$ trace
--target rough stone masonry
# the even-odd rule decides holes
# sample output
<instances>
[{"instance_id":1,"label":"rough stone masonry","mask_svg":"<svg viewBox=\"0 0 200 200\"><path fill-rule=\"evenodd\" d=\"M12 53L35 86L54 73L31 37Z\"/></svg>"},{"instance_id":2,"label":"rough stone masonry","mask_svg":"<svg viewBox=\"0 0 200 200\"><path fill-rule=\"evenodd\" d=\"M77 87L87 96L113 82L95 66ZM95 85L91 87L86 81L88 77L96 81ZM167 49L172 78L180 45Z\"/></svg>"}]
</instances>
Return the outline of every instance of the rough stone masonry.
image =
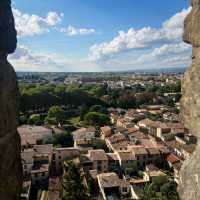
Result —
<instances>
[{"instance_id":1,"label":"rough stone masonry","mask_svg":"<svg viewBox=\"0 0 200 200\"><path fill-rule=\"evenodd\" d=\"M198 139L198 143L195 151L190 159L185 161L181 170L180 175L180 180L179 193L182 200L200 200L200 140L199 142L200 136L200 0L191 0L192 11L189 14L185 20L183 40L187 43L191 44L193 46L192 59L192 63L191 65L185 74L182 85L182 90L183 96L181 102L181 113L183 121L186 127L189 128L190 132L195 135Z\"/></svg>"},{"instance_id":2,"label":"rough stone masonry","mask_svg":"<svg viewBox=\"0 0 200 200\"><path fill-rule=\"evenodd\" d=\"M20 199L20 195L22 182L22 171L20 153L21 148L20 145L20 138L17 132L18 96L18 91L17 80L15 72L12 66L8 63L7 59L7 55L14 52L16 48L17 41L13 15L12 13L10 0L1 0L0 3L0 200L16 200Z\"/></svg>"}]
</instances>

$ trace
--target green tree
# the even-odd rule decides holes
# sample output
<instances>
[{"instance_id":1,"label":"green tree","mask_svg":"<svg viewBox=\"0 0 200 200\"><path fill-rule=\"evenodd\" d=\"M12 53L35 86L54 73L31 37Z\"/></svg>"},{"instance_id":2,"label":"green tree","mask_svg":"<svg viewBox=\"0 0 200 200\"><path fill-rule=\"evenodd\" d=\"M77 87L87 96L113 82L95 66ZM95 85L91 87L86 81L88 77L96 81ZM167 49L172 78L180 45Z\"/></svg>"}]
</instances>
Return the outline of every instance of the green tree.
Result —
<instances>
[{"instance_id":1,"label":"green tree","mask_svg":"<svg viewBox=\"0 0 200 200\"><path fill-rule=\"evenodd\" d=\"M49 123L53 123L60 124L58 123L62 124L64 120L65 114L64 110L59 106L54 106L50 107L50 108L48 112L48 115L46 119L46 121L48 121Z\"/></svg>"},{"instance_id":2,"label":"green tree","mask_svg":"<svg viewBox=\"0 0 200 200\"><path fill-rule=\"evenodd\" d=\"M162 178L158 178L157 180L152 182L152 183L146 185L144 189L142 194L141 195L141 200L150 200L148 199L157 200L179 200L179 196L177 192L177 187L176 183L170 180L165 180Z\"/></svg>"},{"instance_id":3,"label":"green tree","mask_svg":"<svg viewBox=\"0 0 200 200\"><path fill-rule=\"evenodd\" d=\"M85 200L89 200L89 198L85 191L83 183L83 179L79 171L79 170L74 163L69 161L66 165L65 163L65 172L63 176L62 188L61 195L61 199L64 200L79 200L77 199Z\"/></svg>"},{"instance_id":4,"label":"green tree","mask_svg":"<svg viewBox=\"0 0 200 200\"><path fill-rule=\"evenodd\" d=\"M35 125L39 125L41 123L41 119L39 114L34 114L30 116L28 120L28 124Z\"/></svg>"},{"instance_id":5,"label":"green tree","mask_svg":"<svg viewBox=\"0 0 200 200\"><path fill-rule=\"evenodd\" d=\"M89 125L99 127L106 125L110 125L110 118L106 115L101 113L95 112L90 112L86 114L84 118L84 121Z\"/></svg>"},{"instance_id":6,"label":"green tree","mask_svg":"<svg viewBox=\"0 0 200 200\"><path fill-rule=\"evenodd\" d=\"M161 186L160 190L163 196L167 198L165 199L179 200L179 196L176 189L177 188L177 184L174 182L172 181L170 181L166 183Z\"/></svg>"},{"instance_id":7,"label":"green tree","mask_svg":"<svg viewBox=\"0 0 200 200\"><path fill-rule=\"evenodd\" d=\"M117 102L118 106L125 109L131 108L135 108L136 106L136 99L134 93L130 92L132 91L126 90L128 91L123 91L121 95L121 96L118 97Z\"/></svg>"},{"instance_id":8,"label":"green tree","mask_svg":"<svg viewBox=\"0 0 200 200\"><path fill-rule=\"evenodd\" d=\"M84 118L85 115L88 111L88 107L86 105L82 105L80 109L80 119L81 121L85 119Z\"/></svg>"},{"instance_id":9,"label":"green tree","mask_svg":"<svg viewBox=\"0 0 200 200\"><path fill-rule=\"evenodd\" d=\"M91 106L91 107L89 111L90 112L98 112L103 114L107 114L107 112L106 108L100 105L95 105Z\"/></svg>"},{"instance_id":10,"label":"green tree","mask_svg":"<svg viewBox=\"0 0 200 200\"><path fill-rule=\"evenodd\" d=\"M51 139L48 141L46 142L49 143L53 144L53 146L57 146L65 148L68 147L73 147L73 138L71 133L67 132L66 132L62 134L57 134L53 135Z\"/></svg>"}]
</instances>

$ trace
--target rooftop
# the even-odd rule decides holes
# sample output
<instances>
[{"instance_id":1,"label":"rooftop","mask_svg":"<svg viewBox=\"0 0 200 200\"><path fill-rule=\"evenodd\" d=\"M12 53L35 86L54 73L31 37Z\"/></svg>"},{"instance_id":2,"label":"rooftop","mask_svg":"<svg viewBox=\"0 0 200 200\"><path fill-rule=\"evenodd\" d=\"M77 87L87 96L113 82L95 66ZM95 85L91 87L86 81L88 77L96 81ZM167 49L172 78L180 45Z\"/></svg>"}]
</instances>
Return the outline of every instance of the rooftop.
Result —
<instances>
[{"instance_id":1,"label":"rooftop","mask_svg":"<svg viewBox=\"0 0 200 200\"><path fill-rule=\"evenodd\" d=\"M130 146L129 149L136 155L145 155L149 153L147 151L144 147L140 146Z\"/></svg>"},{"instance_id":2,"label":"rooftop","mask_svg":"<svg viewBox=\"0 0 200 200\"><path fill-rule=\"evenodd\" d=\"M113 160L117 161L118 159L118 157L116 153L107 153L108 160Z\"/></svg>"},{"instance_id":3,"label":"rooftop","mask_svg":"<svg viewBox=\"0 0 200 200\"><path fill-rule=\"evenodd\" d=\"M39 154L51 154L53 150L53 145L51 144L46 144L44 145L35 145L34 147L34 151Z\"/></svg>"},{"instance_id":4,"label":"rooftop","mask_svg":"<svg viewBox=\"0 0 200 200\"><path fill-rule=\"evenodd\" d=\"M150 155L159 155L160 153L159 149L157 148L148 148L146 149Z\"/></svg>"},{"instance_id":5,"label":"rooftop","mask_svg":"<svg viewBox=\"0 0 200 200\"><path fill-rule=\"evenodd\" d=\"M105 126L100 128L102 132L104 132L111 131L111 127L109 126Z\"/></svg>"},{"instance_id":6,"label":"rooftop","mask_svg":"<svg viewBox=\"0 0 200 200\"><path fill-rule=\"evenodd\" d=\"M82 128L80 129L79 129L73 132L73 136L74 140L80 139L91 138L95 137L95 130L96 132L95 128Z\"/></svg>"},{"instance_id":7,"label":"rooftop","mask_svg":"<svg viewBox=\"0 0 200 200\"><path fill-rule=\"evenodd\" d=\"M172 164L180 162L180 159L172 153L171 152L168 156L167 154L166 160Z\"/></svg>"},{"instance_id":8,"label":"rooftop","mask_svg":"<svg viewBox=\"0 0 200 200\"><path fill-rule=\"evenodd\" d=\"M117 152L121 160L126 161L132 161L136 160L136 159L133 153L129 151L119 151Z\"/></svg>"},{"instance_id":9,"label":"rooftop","mask_svg":"<svg viewBox=\"0 0 200 200\"><path fill-rule=\"evenodd\" d=\"M97 160L107 161L108 159L108 158L104 150L89 150L89 156L92 161L99 161Z\"/></svg>"},{"instance_id":10,"label":"rooftop","mask_svg":"<svg viewBox=\"0 0 200 200\"><path fill-rule=\"evenodd\" d=\"M121 133L117 133L115 134L110 137L108 137L108 139L112 144L124 141L126 141L126 137L122 134Z\"/></svg>"},{"instance_id":11,"label":"rooftop","mask_svg":"<svg viewBox=\"0 0 200 200\"><path fill-rule=\"evenodd\" d=\"M101 182L102 187L107 188L118 187L125 186L123 187L129 186L129 183L122 179L119 179L118 175L115 173L102 173L104 174L99 174L98 177L100 184Z\"/></svg>"},{"instance_id":12,"label":"rooftop","mask_svg":"<svg viewBox=\"0 0 200 200\"><path fill-rule=\"evenodd\" d=\"M48 132L52 132L52 130L48 128L41 126L36 126L25 125L18 127L18 129L17 129L20 135L22 134L26 134L41 133Z\"/></svg>"}]
</instances>

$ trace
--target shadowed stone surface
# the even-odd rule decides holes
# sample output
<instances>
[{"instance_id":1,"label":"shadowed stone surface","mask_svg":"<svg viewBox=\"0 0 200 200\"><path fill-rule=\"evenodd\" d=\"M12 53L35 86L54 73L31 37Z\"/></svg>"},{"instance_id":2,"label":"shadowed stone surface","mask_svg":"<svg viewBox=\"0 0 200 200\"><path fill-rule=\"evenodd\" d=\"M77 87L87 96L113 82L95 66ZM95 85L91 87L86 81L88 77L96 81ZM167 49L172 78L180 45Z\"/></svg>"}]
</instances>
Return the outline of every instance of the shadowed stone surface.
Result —
<instances>
[{"instance_id":1,"label":"shadowed stone surface","mask_svg":"<svg viewBox=\"0 0 200 200\"><path fill-rule=\"evenodd\" d=\"M198 139L198 143L195 151L190 159L185 161L181 170L180 175L180 180L179 193L182 200L200 200L200 141L199 143L200 135L200 0L191 0L191 5L193 6L192 10L185 20L185 27L184 34L183 38L185 42L192 44L193 48L192 57L192 63L191 65L185 74L182 85L182 90L183 96L181 102L181 113L183 121L186 127L189 128L190 132L195 135Z\"/></svg>"},{"instance_id":2,"label":"shadowed stone surface","mask_svg":"<svg viewBox=\"0 0 200 200\"><path fill-rule=\"evenodd\" d=\"M1 0L0 3L0 200L18 200L20 196L21 187L22 183L22 171L20 153L21 148L20 143L20 138L17 132L18 96L18 91L17 80L15 72L12 66L8 63L7 59L7 55L15 51L17 42L13 16L12 13L9 0Z\"/></svg>"}]
</instances>

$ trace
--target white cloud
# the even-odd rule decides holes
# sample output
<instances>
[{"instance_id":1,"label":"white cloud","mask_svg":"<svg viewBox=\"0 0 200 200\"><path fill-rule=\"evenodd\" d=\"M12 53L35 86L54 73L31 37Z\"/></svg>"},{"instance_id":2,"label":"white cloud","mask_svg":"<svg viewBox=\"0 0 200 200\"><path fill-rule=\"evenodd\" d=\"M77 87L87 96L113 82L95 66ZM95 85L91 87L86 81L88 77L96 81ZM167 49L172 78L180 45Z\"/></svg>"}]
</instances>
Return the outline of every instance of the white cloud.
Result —
<instances>
[{"instance_id":1,"label":"white cloud","mask_svg":"<svg viewBox=\"0 0 200 200\"><path fill-rule=\"evenodd\" d=\"M26 36L31 36L39 34L42 34L46 32L49 32L50 28L54 27L61 22L63 16L62 12L61 14L57 14L56 12L48 12L46 16L44 18L37 15L33 15L25 14L16 9L13 9L13 13L15 18L16 27L18 34L19 37Z\"/></svg>"},{"instance_id":2,"label":"white cloud","mask_svg":"<svg viewBox=\"0 0 200 200\"><path fill-rule=\"evenodd\" d=\"M70 25L66 28L61 28L61 29L60 31L64 33L65 33L70 36L81 35L89 35L95 33L95 30L93 29L81 28L77 28L71 25Z\"/></svg>"},{"instance_id":3,"label":"white cloud","mask_svg":"<svg viewBox=\"0 0 200 200\"><path fill-rule=\"evenodd\" d=\"M190 45L186 44L182 42L175 44L165 44L160 47L153 49L153 51L142 55L135 61L139 63L151 62L160 60L161 62L163 59L170 58L174 58L181 55L186 54L189 56L189 53L191 49ZM183 58L184 60L184 55Z\"/></svg>"},{"instance_id":4,"label":"white cloud","mask_svg":"<svg viewBox=\"0 0 200 200\"><path fill-rule=\"evenodd\" d=\"M9 56L9 60L13 65L17 71L25 71L54 72L73 72L94 71L100 71L102 70L99 66L84 59L74 59L70 57L64 56L58 54L50 53L36 53L32 51L27 47L22 45L19 45L15 53L10 55Z\"/></svg>"},{"instance_id":5,"label":"white cloud","mask_svg":"<svg viewBox=\"0 0 200 200\"><path fill-rule=\"evenodd\" d=\"M14 54L9 56L9 60L13 63L17 70L24 71L99 71L124 70L152 68L189 66L191 51L190 46L182 42L183 24L183 20L191 8L187 9L184 9L167 20L161 25L161 28L145 27L138 30L131 28L126 32L124 31L119 31L118 35L109 42L102 43L93 45L90 49L89 57L86 59L78 58L74 59L73 55L69 57L65 55L51 54L35 50L35 52L25 46L20 45ZM55 27L62 21L63 14L58 14L50 11L45 18L35 15L23 14L16 9L14 12L15 15L17 28L20 36L30 36L47 32L53 28L70 36L79 35L85 35L95 33L95 29L77 28L70 25L66 28Z\"/></svg>"},{"instance_id":6,"label":"white cloud","mask_svg":"<svg viewBox=\"0 0 200 200\"><path fill-rule=\"evenodd\" d=\"M99 60L98 65L103 66L104 71L116 71L121 70L119 71L138 69L150 69L172 67L184 67L189 66L189 65L191 61L191 47L187 44L185 44L182 42L179 43L165 44L159 47L153 48L155 49L139 52L137 51L133 53L134 52L127 52L124 54L118 54L118 56L110 57L109 59Z\"/></svg>"},{"instance_id":7,"label":"white cloud","mask_svg":"<svg viewBox=\"0 0 200 200\"><path fill-rule=\"evenodd\" d=\"M61 17L65 16L64 15L62 12L59 16L56 12L49 12L47 15L46 20L45 18L46 23L50 26L54 26L59 23L61 22Z\"/></svg>"},{"instance_id":8,"label":"white cloud","mask_svg":"<svg viewBox=\"0 0 200 200\"><path fill-rule=\"evenodd\" d=\"M180 42L182 40L183 26L183 22L187 14L190 12L191 8L187 8L189 9L184 9L180 12L173 16L169 19L164 22L161 28L144 27L144 28L137 30L133 29L135 28L130 28L127 32L121 31L119 31L118 36L115 37L112 41L94 45L90 48L89 59L92 61L97 61L112 58L112 57L124 52L132 50L152 48L156 45L157 45Z\"/></svg>"}]
</instances>

